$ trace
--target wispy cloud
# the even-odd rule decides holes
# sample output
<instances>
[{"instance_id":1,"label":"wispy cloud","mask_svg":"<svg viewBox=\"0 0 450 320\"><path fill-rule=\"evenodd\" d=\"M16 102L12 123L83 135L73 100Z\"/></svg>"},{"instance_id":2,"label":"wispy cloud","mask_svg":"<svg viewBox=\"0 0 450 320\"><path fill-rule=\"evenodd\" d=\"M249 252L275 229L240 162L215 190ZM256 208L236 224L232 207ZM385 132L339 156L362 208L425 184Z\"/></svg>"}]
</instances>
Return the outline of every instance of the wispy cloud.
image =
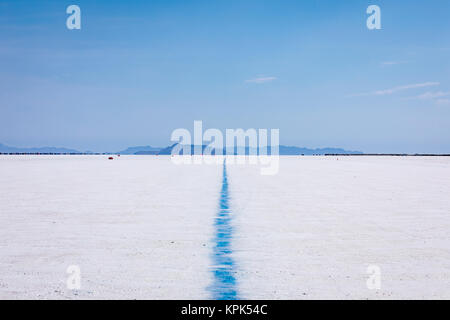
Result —
<instances>
[{"instance_id":1,"label":"wispy cloud","mask_svg":"<svg viewBox=\"0 0 450 320\"><path fill-rule=\"evenodd\" d=\"M380 63L381 66L390 66L402 64L408 63L408 61L385 61Z\"/></svg>"},{"instance_id":2,"label":"wispy cloud","mask_svg":"<svg viewBox=\"0 0 450 320\"><path fill-rule=\"evenodd\" d=\"M441 91L433 92L429 91L424 93L417 96L413 96L408 98L404 98L407 100L414 100L431 101L438 105L449 105L450 103L450 98L446 98L450 96L450 92L445 92Z\"/></svg>"},{"instance_id":3,"label":"wispy cloud","mask_svg":"<svg viewBox=\"0 0 450 320\"><path fill-rule=\"evenodd\" d=\"M414 84L399 86L388 89L374 91L372 92L362 93L350 95L351 97L360 96L368 96L372 95L379 96L390 95L398 92L401 91L412 89L413 89L436 86L440 85L440 83L438 82L426 82L424 83Z\"/></svg>"},{"instance_id":4,"label":"wispy cloud","mask_svg":"<svg viewBox=\"0 0 450 320\"><path fill-rule=\"evenodd\" d=\"M273 81L277 79L276 77L256 77L258 78L249 79L244 82L251 83L256 83L258 84L265 83Z\"/></svg>"},{"instance_id":5,"label":"wispy cloud","mask_svg":"<svg viewBox=\"0 0 450 320\"><path fill-rule=\"evenodd\" d=\"M436 92L427 92L420 95L416 97L416 98L424 100L428 100L433 99L445 97L450 95L450 92L445 92L440 91Z\"/></svg>"}]
</instances>

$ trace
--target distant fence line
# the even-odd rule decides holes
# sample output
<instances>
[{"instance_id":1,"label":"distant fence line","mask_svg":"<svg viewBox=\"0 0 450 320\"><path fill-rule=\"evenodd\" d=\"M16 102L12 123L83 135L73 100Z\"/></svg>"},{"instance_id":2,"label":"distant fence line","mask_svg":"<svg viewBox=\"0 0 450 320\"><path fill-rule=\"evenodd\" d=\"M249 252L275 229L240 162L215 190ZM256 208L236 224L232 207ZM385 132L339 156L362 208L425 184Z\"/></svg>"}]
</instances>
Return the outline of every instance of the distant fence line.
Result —
<instances>
[{"instance_id":1,"label":"distant fence line","mask_svg":"<svg viewBox=\"0 0 450 320\"><path fill-rule=\"evenodd\" d=\"M371 153L373 154L325 154L325 156L450 156L450 154L375 154Z\"/></svg>"},{"instance_id":2,"label":"distant fence line","mask_svg":"<svg viewBox=\"0 0 450 320\"><path fill-rule=\"evenodd\" d=\"M396 156L400 157L407 156L431 156L429 157L438 156L450 156L450 154L395 154L373 153L367 154L285 154L287 155L280 154L280 156ZM18 153L0 152L0 155L113 155L117 153ZM160 155L156 153L154 154L140 154L136 153L131 155Z\"/></svg>"},{"instance_id":3,"label":"distant fence line","mask_svg":"<svg viewBox=\"0 0 450 320\"><path fill-rule=\"evenodd\" d=\"M12 153L4 152L0 152L0 155L107 155L116 154L114 153L17 153L19 152Z\"/></svg>"}]
</instances>

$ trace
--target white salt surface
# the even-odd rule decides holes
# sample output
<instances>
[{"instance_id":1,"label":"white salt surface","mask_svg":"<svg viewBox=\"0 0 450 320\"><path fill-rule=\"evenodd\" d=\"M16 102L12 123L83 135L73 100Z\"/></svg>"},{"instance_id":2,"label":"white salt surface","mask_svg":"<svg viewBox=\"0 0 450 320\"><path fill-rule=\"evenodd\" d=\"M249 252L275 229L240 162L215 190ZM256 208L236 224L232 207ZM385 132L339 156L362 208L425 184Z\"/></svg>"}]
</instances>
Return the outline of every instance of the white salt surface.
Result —
<instances>
[{"instance_id":1,"label":"white salt surface","mask_svg":"<svg viewBox=\"0 0 450 320\"><path fill-rule=\"evenodd\" d=\"M234 252L239 271L239 288L242 296L251 299L450 299L450 157L281 157L279 175L262 177L256 167L229 166L228 173L235 228ZM366 269L370 264L380 267L380 290L369 290L366 283L369 276Z\"/></svg>"},{"instance_id":2,"label":"white salt surface","mask_svg":"<svg viewBox=\"0 0 450 320\"><path fill-rule=\"evenodd\" d=\"M107 156L0 156L0 298L57 298L168 299L200 299L209 297L205 288L212 282L209 268L214 215L216 211L220 191L221 173L216 166L185 166L172 164L168 157L138 156L122 156L109 161ZM71 265L78 265L81 270L81 290L75 291L68 290L66 268Z\"/></svg>"},{"instance_id":3,"label":"white salt surface","mask_svg":"<svg viewBox=\"0 0 450 320\"><path fill-rule=\"evenodd\" d=\"M214 233L214 219L217 214L223 167L215 165L174 165L169 157L141 156L122 156L111 161L105 156L2 156L0 163L0 299L202 299L211 297L208 287L213 282L211 269ZM232 243L239 297L251 299L359 299L450 298L450 157L337 157L289 157L281 157L279 174L272 176L261 176L259 166L228 165L230 200L234 228ZM81 267L81 290L67 290L67 268L70 264ZM369 276L366 272L369 265L377 265L381 271L381 289L369 290L365 284Z\"/></svg>"}]
</instances>

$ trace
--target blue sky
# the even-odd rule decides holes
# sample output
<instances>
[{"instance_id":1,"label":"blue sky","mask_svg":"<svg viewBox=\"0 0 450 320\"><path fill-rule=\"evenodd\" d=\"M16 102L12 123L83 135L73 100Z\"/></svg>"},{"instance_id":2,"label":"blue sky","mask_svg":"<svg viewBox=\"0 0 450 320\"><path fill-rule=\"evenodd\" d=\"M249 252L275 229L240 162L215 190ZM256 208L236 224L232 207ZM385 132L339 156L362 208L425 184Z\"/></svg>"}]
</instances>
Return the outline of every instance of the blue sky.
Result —
<instances>
[{"instance_id":1,"label":"blue sky","mask_svg":"<svg viewBox=\"0 0 450 320\"><path fill-rule=\"evenodd\" d=\"M281 144L309 147L340 147L368 152L450 152L450 4L449 0L412 1L334 1L330 0L288 1L281 0L147 1L81 0L63 1L1 0L0 8L0 143L16 146L60 146L93 151L115 151L134 145L167 146L173 129L180 128L192 129L194 120L203 120L204 128L279 128ZM66 29L66 8L73 3L79 5L82 13L82 30ZM366 9L371 3L381 7L382 30L368 30Z\"/></svg>"}]
</instances>

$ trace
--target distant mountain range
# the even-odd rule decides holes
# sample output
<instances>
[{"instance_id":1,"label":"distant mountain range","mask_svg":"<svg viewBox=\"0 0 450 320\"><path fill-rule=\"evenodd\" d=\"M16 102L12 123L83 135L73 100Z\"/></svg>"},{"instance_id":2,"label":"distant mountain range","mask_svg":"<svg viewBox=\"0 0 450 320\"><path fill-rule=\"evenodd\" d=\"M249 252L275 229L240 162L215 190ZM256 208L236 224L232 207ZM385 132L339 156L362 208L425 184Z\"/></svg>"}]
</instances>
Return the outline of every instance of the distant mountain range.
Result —
<instances>
[{"instance_id":1,"label":"distant mountain range","mask_svg":"<svg viewBox=\"0 0 450 320\"><path fill-rule=\"evenodd\" d=\"M313 155L336 154L364 154L360 151L350 151L339 148L326 148L314 149L302 148L293 146L289 146L279 145L279 155ZM148 151L144 150L140 150L134 154L145 155L152 155L157 154L164 155L168 155L172 154L172 149L178 144L174 144L170 146L162 149L158 151L154 150ZM259 149L251 149L248 147L235 147L233 154L259 154ZM208 154L215 154L214 150L207 150L208 146L204 145L200 147L202 148L202 153L208 152ZM192 145L183 146L188 149L190 154L194 154L195 145ZM224 150L218 150L218 154L225 154ZM267 149L267 154L270 154L270 146ZM180 150L179 155L184 153Z\"/></svg>"},{"instance_id":2,"label":"distant mountain range","mask_svg":"<svg viewBox=\"0 0 450 320\"><path fill-rule=\"evenodd\" d=\"M302 154L307 155L320 154L318 155L329 154L363 154L363 152L359 151L353 151L345 150L341 148L319 148L313 149L303 148L292 146L286 146L280 145L280 152L279 150L280 155L300 155Z\"/></svg>"},{"instance_id":3,"label":"distant mountain range","mask_svg":"<svg viewBox=\"0 0 450 320\"><path fill-rule=\"evenodd\" d=\"M141 153L148 154L157 154L160 150L164 149L162 148L147 146L137 146L135 147L130 147L122 151L116 152L119 154L128 155L132 155Z\"/></svg>"},{"instance_id":4,"label":"distant mountain range","mask_svg":"<svg viewBox=\"0 0 450 320\"><path fill-rule=\"evenodd\" d=\"M323 148L315 149L303 148L292 146L279 145L279 155L313 155L336 154L364 154L360 151L350 151L339 148ZM58 147L54 147L22 148L12 147L0 144L0 153L42 153L65 154L89 154L94 153L89 151L83 152L73 149ZM124 150L117 152L113 152L114 153L126 155L170 155L173 148L178 145L173 143L173 145L163 148L148 146L142 146L130 147ZM247 147L235 147L234 154L240 153L241 154L250 154L250 150L253 153L259 154L259 149L251 150ZM190 150L190 154L194 154L195 145L187 146ZM202 148L202 152L209 151L205 149L208 147L203 145ZM270 148L268 148L268 154L270 154ZM215 154L214 150L212 150L211 154ZM113 153L111 152L105 152L108 153Z\"/></svg>"},{"instance_id":5,"label":"distant mountain range","mask_svg":"<svg viewBox=\"0 0 450 320\"><path fill-rule=\"evenodd\" d=\"M29 148L22 148L12 147L1 144L0 145L0 153L79 153L81 152L73 149L72 149L56 147L43 147L33 148L35 147Z\"/></svg>"}]
</instances>

